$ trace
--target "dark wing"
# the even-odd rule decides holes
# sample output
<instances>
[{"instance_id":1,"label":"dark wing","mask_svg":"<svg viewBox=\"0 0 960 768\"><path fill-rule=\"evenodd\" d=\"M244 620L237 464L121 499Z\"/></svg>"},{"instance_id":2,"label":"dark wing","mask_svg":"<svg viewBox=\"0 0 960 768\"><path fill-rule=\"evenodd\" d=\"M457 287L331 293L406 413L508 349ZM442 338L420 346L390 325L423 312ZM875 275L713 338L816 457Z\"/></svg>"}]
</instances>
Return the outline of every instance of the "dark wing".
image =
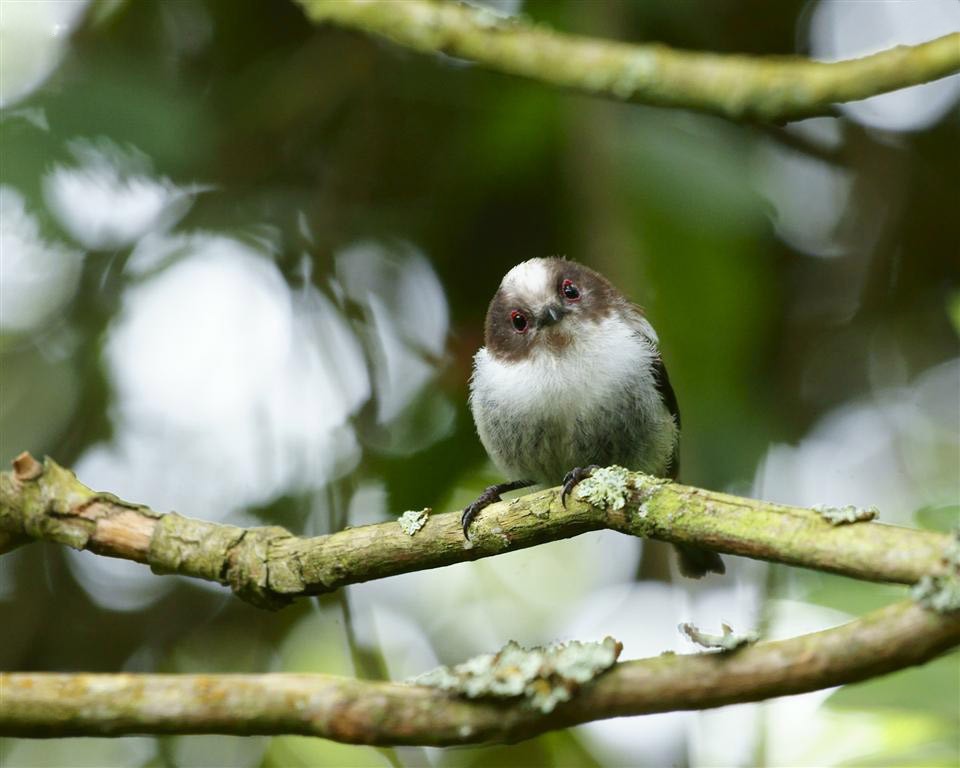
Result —
<instances>
[{"instance_id":1,"label":"dark wing","mask_svg":"<svg viewBox=\"0 0 960 768\"><path fill-rule=\"evenodd\" d=\"M725 574L725 564L716 552L700 549L689 545L675 544L679 559L680 572L688 578L700 578L711 572L719 574ZM680 414L676 396L669 379L668 373L661 357L657 354L653 361L653 368L655 385L664 403L674 418L679 431L681 423ZM679 437L675 444L669 471L671 479L676 480L679 473Z\"/></svg>"},{"instance_id":2,"label":"dark wing","mask_svg":"<svg viewBox=\"0 0 960 768\"><path fill-rule=\"evenodd\" d=\"M681 425L681 418L677 398L670 382L666 368L661 357L657 354L652 361L655 386L663 401L676 422L679 431ZM679 473L679 438L675 445L669 469L670 479L676 479Z\"/></svg>"},{"instance_id":3,"label":"dark wing","mask_svg":"<svg viewBox=\"0 0 960 768\"><path fill-rule=\"evenodd\" d=\"M634 304L629 305L631 311L627 315L628 320L634 327L636 332L649 344L652 355L652 361L654 384L664 404L675 420L679 432L681 425L681 418L677 398L670 382L668 374L658 349L658 341L656 333L644 314L642 308ZM678 436L667 472L670 478L675 480L679 472L679 438Z\"/></svg>"}]
</instances>

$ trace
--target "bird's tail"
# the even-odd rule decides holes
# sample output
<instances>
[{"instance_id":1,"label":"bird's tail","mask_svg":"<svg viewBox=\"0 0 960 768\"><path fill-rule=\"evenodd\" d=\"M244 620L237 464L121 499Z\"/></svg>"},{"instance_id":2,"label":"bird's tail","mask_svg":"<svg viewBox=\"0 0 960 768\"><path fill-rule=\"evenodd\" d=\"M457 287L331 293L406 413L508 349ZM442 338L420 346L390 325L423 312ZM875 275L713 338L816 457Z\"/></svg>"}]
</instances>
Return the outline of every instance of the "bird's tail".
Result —
<instances>
[{"instance_id":1,"label":"bird's tail","mask_svg":"<svg viewBox=\"0 0 960 768\"><path fill-rule=\"evenodd\" d=\"M725 564L717 553L684 544L675 544L674 546L677 551L680 571L685 577L698 579L710 572L721 574L725 574Z\"/></svg>"}]
</instances>

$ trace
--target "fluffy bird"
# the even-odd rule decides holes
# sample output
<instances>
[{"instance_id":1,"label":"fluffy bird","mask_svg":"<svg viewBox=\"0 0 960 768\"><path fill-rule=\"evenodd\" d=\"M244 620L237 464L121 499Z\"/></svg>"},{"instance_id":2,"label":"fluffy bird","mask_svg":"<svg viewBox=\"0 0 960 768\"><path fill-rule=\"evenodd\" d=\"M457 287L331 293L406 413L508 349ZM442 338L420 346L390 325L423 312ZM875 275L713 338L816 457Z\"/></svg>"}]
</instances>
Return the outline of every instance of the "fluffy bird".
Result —
<instances>
[{"instance_id":1,"label":"fluffy bird","mask_svg":"<svg viewBox=\"0 0 960 768\"><path fill-rule=\"evenodd\" d=\"M470 406L482 445L508 482L490 486L462 513L463 534L469 538L469 526L478 513L503 493L536 484L551 485L563 480L563 499L594 467L616 464L662 477L676 478L679 467L680 412L658 346L658 336L640 308L630 302L601 274L576 262L558 258L535 258L517 265L506 274L491 302L485 320L485 345L476 353L470 387ZM698 579L708 572L724 573L723 560L715 553L677 544L681 574Z\"/></svg>"}]
</instances>

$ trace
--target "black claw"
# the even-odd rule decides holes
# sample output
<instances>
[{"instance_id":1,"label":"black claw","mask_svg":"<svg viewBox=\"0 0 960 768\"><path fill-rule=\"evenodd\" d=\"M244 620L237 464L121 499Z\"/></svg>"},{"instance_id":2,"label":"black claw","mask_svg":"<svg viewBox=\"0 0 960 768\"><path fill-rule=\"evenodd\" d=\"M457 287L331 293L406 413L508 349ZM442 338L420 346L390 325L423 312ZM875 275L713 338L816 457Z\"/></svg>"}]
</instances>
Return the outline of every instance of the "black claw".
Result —
<instances>
[{"instance_id":1,"label":"black claw","mask_svg":"<svg viewBox=\"0 0 960 768\"><path fill-rule=\"evenodd\" d=\"M563 486L561 494L561 502L563 507L566 508L566 500L577 484L591 475L598 467L598 465L592 464L585 467L575 467L566 474L563 481Z\"/></svg>"},{"instance_id":2,"label":"black claw","mask_svg":"<svg viewBox=\"0 0 960 768\"><path fill-rule=\"evenodd\" d=\"M470 540L469 531L469 526L475 518L484 508L497 501L501 501L500 492L500 485L488 486L470 505L465 508L461 519L461 523L465 539Z\"/></svg>"},{"instance_id":3,"label":"black claw","mask_svg":"<svg viewBox=\"0 0 960 768\"><path fill-rule=\"evenodd\" d=\"M501 500L501 494L506 492L520 489L532 485L534 481L521 480L489 486L470 504L464 509L461 519L461 525L465 539L470 540L469 531L470 524L482 510L491 504Z\"/></svg>"},{"instance_id":4,"label":"black claw","mask_svg":"<svg viewBox=\"0 0 960 768\"><path fill-rule=\"evenodd\" d=\"M491 499L486 499L486 490L484 493L464 509L461 519L461 524L463 532L464 538L470 541L469 528L472 522L482 509L494 501L499 500L499 496Z\"/></svg>"}]
</instances>

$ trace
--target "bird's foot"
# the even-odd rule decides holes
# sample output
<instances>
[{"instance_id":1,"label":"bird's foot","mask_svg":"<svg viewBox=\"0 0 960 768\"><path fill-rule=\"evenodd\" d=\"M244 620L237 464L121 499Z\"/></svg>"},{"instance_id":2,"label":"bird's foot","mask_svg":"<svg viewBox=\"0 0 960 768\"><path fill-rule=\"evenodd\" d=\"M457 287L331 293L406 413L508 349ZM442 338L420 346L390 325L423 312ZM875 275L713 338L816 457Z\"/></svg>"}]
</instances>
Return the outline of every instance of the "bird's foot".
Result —
<instances>
[{"instance_id":1,"label":"bird's foot","mask_svg":"<svg viewBox=\"0 0 960 768\"><path fill-rule=\"evenodd\" d=\"M566 501L567 497L580 482L590 476L600 466L593 464L583 467L576 467L568 472L564 478L561 499L562 505L566 508Z\"/></svg>"},{"instance_id":2,"label":"bird's foot","mask_svg":"<svg viewBox=\"0 0 960 768\"><path fill-rule=\"evenodd\" d=\"M461 519L462 530L465 538L469 540L469 528L471 523L482 510L491 504L501 500L501 494L533 485L533 481L521 480L488 486L475 500L464 509Z\"/></svg>"}]
</instances>

